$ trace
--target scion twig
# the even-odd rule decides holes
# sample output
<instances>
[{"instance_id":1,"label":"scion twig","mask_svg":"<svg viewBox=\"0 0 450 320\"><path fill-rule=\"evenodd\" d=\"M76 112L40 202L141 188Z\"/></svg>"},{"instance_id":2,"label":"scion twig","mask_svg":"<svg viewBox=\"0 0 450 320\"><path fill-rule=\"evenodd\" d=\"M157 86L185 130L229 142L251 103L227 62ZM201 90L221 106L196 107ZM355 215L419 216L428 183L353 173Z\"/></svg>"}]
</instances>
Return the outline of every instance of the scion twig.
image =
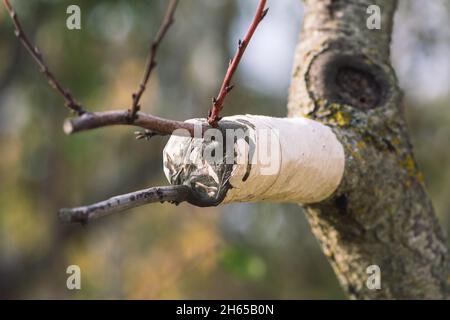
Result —
<instances>
[{"instance_id":1,"label":"scion twig","mask_svg":"<svg viewBox=\"0 0 450 320\"><path fill-rule=\"evenodd\" d=\"M150 46L150 50L147 59L145 71L141 82L138 89L132 96L132 105L129 116L131 120L135 119L140 108L139 102L141 97L145 90L150 76L152 71L156 66L156 53L160 44L168 30L174 21L174 14L179 0L171 0L166 10L165 16L157 33Z\"/></svg>"},{"instance_id":2,"label":"scion twig","mask_svg":"<svg viewBox=\"0 0 450 320\"><path fill-rule=\"evenodd\" d=\"M209 112L208 117L208 124L215 126L220 119L219 114L223 107L224 101L228 93L233 89L234 85L231 85L231 81L234 74L245 51L255 31L259 24L268 12L268 8L265 9L266 0L260 0L254 17L244 38L238 42L238 47L234 56L230 61L229 65L222 84L219 92L218 96L212 99L212 107Z\"/></svg>"},{"instance_id":3,"label":"scion twig","mask_svg":"<svg viewBox=\"0 0 450 320\"><path fill-rule=\"evenodd\" d=\"M24 31L14 9L8 0L3 0L3 4L11 17L15 28L16 35L38 65L50 84L65 100L66 106L76 113L79 117L67 120L64 125L64 130L67 134L102 127L113 125L131 125L140 127L146 130L146 138L155 135L166 135L170 134L177 129L187 129L192 137L194 125L182 122L170 120L141 113L138 113L139 109L139 101L144 91L152 70L155 66L155 55L159 45L164 37L168 29L174 20L173 16L179 0L171 0L160 28L153 41L151 46L146 68L143 79L138 91L133 96L133 103L130 110L120 111L112 111L92 113L85 111L82 107L74 98L68 90L64 89L57 79L49 69L37 47L33 45Z\"/></svg>"},{"instance_id":4,"label":"scion twig","mask_svg":"<svg viewBox=\"0 0 450 320\"><path fill-rule=\"evenodd\" d=\"M9 1L10 0L3 0L3 3L11 18L13 22L15 29L15 34L23 45L27 50L39 66L41 71L47 79L51 87L53 88L64 98L66 106L80 116L86 112L82 107L74 98L68 90L64 89L57 79L49 69L44 60L38 48L32 44L23 29L19 20L18 16Z\"/></svg>"}]
</instances>

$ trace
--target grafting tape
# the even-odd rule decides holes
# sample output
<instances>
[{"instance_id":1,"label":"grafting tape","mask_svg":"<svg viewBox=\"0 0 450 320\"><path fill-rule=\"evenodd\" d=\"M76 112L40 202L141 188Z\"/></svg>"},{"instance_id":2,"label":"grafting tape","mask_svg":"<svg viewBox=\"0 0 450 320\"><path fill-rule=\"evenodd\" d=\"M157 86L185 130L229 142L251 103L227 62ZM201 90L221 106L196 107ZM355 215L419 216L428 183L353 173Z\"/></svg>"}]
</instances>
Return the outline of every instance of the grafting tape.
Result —
<instances>
[{"instance_id":1,"label":"grafting tape","mask_svg":"<svg viewBox=\"0 0 450 320\"><path fill-rule=\"evenodd\" d=\"M343 147L330 128L316 121L304 118L280 118L252 115L241 115L223 118L219 123L220 127L202 137L172 136L164 149L164 171L171 184L183 184L191 186L206 205L216 205L220 203L259 201L310 203L318 202L328 197L337 189L344 173L345 159ZM190 123L205 124L205 119L190 119Z\"/></svg>"}]
</instances>

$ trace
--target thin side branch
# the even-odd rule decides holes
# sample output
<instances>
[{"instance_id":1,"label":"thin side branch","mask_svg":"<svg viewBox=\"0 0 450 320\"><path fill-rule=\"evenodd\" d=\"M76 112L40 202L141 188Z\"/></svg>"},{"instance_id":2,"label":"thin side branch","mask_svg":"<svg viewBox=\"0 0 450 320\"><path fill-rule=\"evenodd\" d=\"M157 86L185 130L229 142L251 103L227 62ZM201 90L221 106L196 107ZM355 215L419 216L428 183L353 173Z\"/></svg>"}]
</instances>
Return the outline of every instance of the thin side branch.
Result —
<instances>
[{"instance_id":1,"label":"thin side branch","mask_svg":"<svg viewBox=\"0 0 450 320\"><path fill-rule=\"evenodd\" d=\"M104 201L81 207L60 209L58 215L60 220L67 223L78 223L85 224L92 220L108 215L151 203L160 202L162 203L166 201L176 204L186 201L190 195L191 190L188 186L178 185L170 186L154 187L122 195L116 196Z\"/></svg>"},{"instance_id":2,"label":"thin side branch","mask_svg":"<svg viewBox=\"0 0 450 320\"><path fill-rule=\"evenodd\" d=\"M38 48L32 44L22 27L17 15L9 1L10 0L3 0L3 3L11 18L13 22L15 29L15 34L23 45L27 50L39 66L41 71L47 79L51 87L57 91L64 98L66 106L80 116L86 112L82 107L74 98L68 90L64 89L49 69L44 60Z\"/></svg>"},{"instance_id":3,"label":"thin side branch","mask_svg":"<svg viewBox=\"0 0 450 320\"><path fill-rule=\"evenodd\" d=\"M190 136L194 136L195 125L191 123L165 119L159 117L138 112L136 120L130 121L128 110L119 110L117 111L110 111L90 113L86 113L79 117L66 120L63 128L65 133L69 134L114 125L130 125L140 127L147 130L154 135L169 135L174 134L183 135L182 132L176 132L176 130L181 129L187 130ZM208 126L204 124L201 128L201 133L204 133Z\"/></svg>"},{"instance_id":4,"label":"thin side branch","mask_svg":"<svg viewBox=\"0 0 450 320\"><path fill-rule=\"evenodd\" d=\"M133 102L130 111L129 118L134 120L135 119L140 108L139 102L141 97L145 90L150 76L152 71L156 66L156 61L155 59L157 50L162 40L170 27L174 21L174 14L179 1L177 0L171 0L166 10L165 16L159 29L157 33L150 46L150 51L147 59L146 66L143 78L139 86L138 90L132 96Z\"/></svg>"},{"instance_id":5,"label":"thin side branch","mask_svg":"<svg viewBox=\"0 0 450 320\"><path fill-rule=\"evenodd\" d=\"M230 61L229 66L226 73L221 87L218 96L212 99L212 107L209 112L208 117L208 124L215 126L220 119L219 114L223 107L224 101L227 95L234 87L231 83L232 78L247 47L256 29L267 13L269 8L264 9L267 0L260 0L254 17L250 26L244 38L238 42L238 47L234 56Z\"/></svg>"}]
</instances>

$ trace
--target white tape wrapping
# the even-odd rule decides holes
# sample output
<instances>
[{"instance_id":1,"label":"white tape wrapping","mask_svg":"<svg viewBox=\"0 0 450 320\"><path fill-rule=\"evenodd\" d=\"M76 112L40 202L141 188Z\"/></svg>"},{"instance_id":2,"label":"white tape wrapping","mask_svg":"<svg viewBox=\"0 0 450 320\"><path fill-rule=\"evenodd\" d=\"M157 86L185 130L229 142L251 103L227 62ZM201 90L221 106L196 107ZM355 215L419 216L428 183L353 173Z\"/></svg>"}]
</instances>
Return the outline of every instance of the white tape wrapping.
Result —
<instances>
[{"instance_id":1,"label":"white tape wrapping","mask_svg":"<svg viewBox=\"0 0 450 320\"><path fill-rule=\"evenodd\" d=\"M231 174L225 178L231 187L227 191L222 203L238 202L261 201L308 203L320 202L328 197L337 189L344 173L345 159L343 147L330 128L316 121L305 118L278 118L254 115L239 115L221 119L237 124L246 130L248 139L239 138L233 142L234 152ZM201 138L182 137L172 135L164 150L164 170L167 178L173 184L174 175L179 175L181 170L186 174L186 164L188 160L194 163L195 170L190 170L189 175L210 176L217 183L218 189L223 186L217 165L211 165L211 160L205 160L205 144ZM205 188L206 193L210 192L212 197L216 196L217 188ZM224 142L228 138L228 134L235 134L235 130L226 130L226 137L222 137ZM193 123L200 123L205 121L199 119L187 120ZM224 159L230 159L227 153ZM215 144L220 145L216 139Z\"/></svg>"}]
</instances>

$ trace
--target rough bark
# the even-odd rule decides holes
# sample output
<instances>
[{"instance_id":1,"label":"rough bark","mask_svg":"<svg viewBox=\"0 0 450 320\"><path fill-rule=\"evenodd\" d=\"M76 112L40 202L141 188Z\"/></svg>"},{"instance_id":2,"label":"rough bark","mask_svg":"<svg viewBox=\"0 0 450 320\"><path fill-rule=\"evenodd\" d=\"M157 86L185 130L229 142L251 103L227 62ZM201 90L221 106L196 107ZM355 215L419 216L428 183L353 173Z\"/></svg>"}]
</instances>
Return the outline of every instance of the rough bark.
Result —
<instances>
[{"instance_id":1,"label":"rough bark","mask_svg":"<svg viewBox=\"0 0 450 320\"><path fill-rule=\"evenodd\" d=\"M296 52L288 105L289 116L306 116L331 126L344 146L346 154L346 167L343 181L333 196L325 201L304 207L312 228L345 291L353 298L448 298L450 267L446 240L435 216L432 205L426 194L422 176L415 162L402 109L402 94L398 86L395 73L390 64L390 44L396 1L390 0L305 0L305 16ZM367 7L374 4L380 6L382 17L380 30L370 30L366 27ZM374 264L381 268L381 290L369 290L366 285L368 275L365 268Z\"/></svg>"}]
</instances>

